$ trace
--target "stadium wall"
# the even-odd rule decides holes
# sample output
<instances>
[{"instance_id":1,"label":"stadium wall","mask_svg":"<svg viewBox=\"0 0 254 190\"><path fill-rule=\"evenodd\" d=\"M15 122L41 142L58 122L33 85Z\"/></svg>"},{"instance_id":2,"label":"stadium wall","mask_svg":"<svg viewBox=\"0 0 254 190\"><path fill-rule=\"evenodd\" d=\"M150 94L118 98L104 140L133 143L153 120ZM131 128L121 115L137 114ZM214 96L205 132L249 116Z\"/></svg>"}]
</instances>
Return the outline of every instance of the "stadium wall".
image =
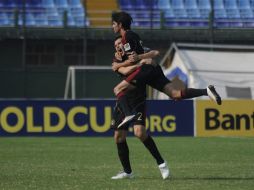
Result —
<instances>
[{"instance_id":1,"label":"stadium wall","mask_svg":"<svg viewBox=\"0 0 254 190\"><path fill-rule=\"evenodd\" d=\"M31 101L13 100L0 100L0 136L12 137L13 136L79 136L83 137L106 136L112 136L114 130L110 129L111 119L111 114L115 101L113 100L77 100L73 101L69 100L35 100ZM236 100L225 100L222 106L216 106L213 102L205 100L174 101L166 100L148 100L147 105L146 126L147 130L151 135L158 136L197 136L201 137L216 136L254 136L254 101ZM129 127L130 135L133 135L133 129Z\"/></svg>"},{"instance_id":2,"label":"stadium wall","mask_svg":"<svg viewBox=\"0 0 254 190\"><path fill-rule=\"evenodd\" d=\"M63 98L64 86L66 78L67 68L70 65L110 65L112 60L113 44L114 36L111 29L93 28L38 28L6 27L0 27L0 79L1 83L0 98ZM145 45L151 48L160 50L162 56L167 49L169 45L174 42L211 43L244 44L254 44L253 30L245 29L215 29L212 31L208 29L183 29L171 28L169 29L157 29L153 30L145 29L139 29L135 30L142 38ZM118 80L114 77L107 79L108 83L104 85L103 91L92 91L91 89L83 90L85 82L93 79L84 79L80 75L80 87L77 93L80 98L93 98L101 97L112 98L113 94L111 90L112 84L116 84Z\"/></svg>"}]
</instances>

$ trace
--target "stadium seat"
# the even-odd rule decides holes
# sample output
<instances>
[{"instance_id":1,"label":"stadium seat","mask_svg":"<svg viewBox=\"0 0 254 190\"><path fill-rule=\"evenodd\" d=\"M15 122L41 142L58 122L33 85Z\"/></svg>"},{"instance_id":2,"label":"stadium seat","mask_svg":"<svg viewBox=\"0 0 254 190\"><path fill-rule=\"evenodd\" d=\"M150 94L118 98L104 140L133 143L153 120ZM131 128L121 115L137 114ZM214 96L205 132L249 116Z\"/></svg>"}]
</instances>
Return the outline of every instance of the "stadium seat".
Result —
<instances>
[{"instance_id":1,"label":"stadium seat","mask_svg":"<svg viewBox=\"0 0 254 190\"><path fill-rule=\"evenodd\" d=\"M191 19L196 18L200 18L200 14L199 9L198 9L196 0L186 0L185 3L185 7L188 17L189 18Z\"/></svg>"},{"instance_id":2,"label":"stadium seat","mask_svg":"<svg viewBox=\"0 0 254 190\"><path fill-rule=\"evenodd\" d=\"M150 9L157 10L159 9L158 4L158 0L154 0L146 1L148 0L143 0L143 4L145 7L146 8L152 10Z\"/></svg>"},{"instance_id":3,"label":"stadium seat","mask_svg":"<svg viewBox=\"0 0 254 190\"><path fill-rule=\"evenodd\" d=\"M240 0L238 6L238 7L240 10L251 9L250 1L248 0Z\"/></svg>"},{"instance_id":4,"label":"stadium seat","mask_svg":"<svg viewBox=\"0 0 254 190\"><path fill-rule=\"evenodd\" d=\"M251 8L251 1L247 0L241 0L240 2L239 0L238 6L240 14L244 27L253 27L254 25L254 21L253 12Z\"/></svg>"},{"instance_id":5,"label":"stadium seat","mask_svg":"<svg viewBox=\"0 0 254 190\"><path fill-rule=\"evenodd\" d=\"M237 2L236 0L225 0L225 4L224 8L228 10L229 9L238 9Z\"/></svg>"},{"instance_id":6,"label":"stadium seat","mask_svg":"<svg viewBox=\"0 0 254 190\"><path fill-rule=\"evenodd\" d=\"M6 26L10 25L8 17L5 13L1 12L0 13L0 27L5 26Z\"/></svg>"},{"instance_id":7,"label":"stadium seat","mask_svg":"<svg viewBox=\"0 0 254 190\"><path fill-rule=\"evenodd\" d=\"M68 11L67 14L67 26L74 27L72 26L76 26L75 20L74 20L73 16L72 16L70 11Z\"/></svg>"},{"instance_id":8,"label":"stadium seat","mask_svg":"<svg viewBox=\"0 0 254 190\"><path fill-rule=\"evenodd\" d=\"M85 15L84 9L82 8L76 8L74 9L70 9L71 13L71 14L74 18L75 19L77 17L84 17Z\"/></svg>"},{"instance_id":9,"label":"stadium seat","mask_svg":"<svg viewBox=\"0 0 254 190\"><path fill-rule=\"evenodd\" d=\"M187 14L190 25L190 26L199 27L208 27L208 19L204 19L204 17L202 20L200 13L198 9L189 9L188 11L187 9Z\"/></svg>"},{"instance_id":10,"label":"stadium seat","mask_svg":"<svg viewBox=\"0 0 254 190\"><path fill-rule=\"evenodd\" d=\"M160 27L160 12L157 11L143 10L144 11L136 12L134 18L135 16L134 21L136 20L137 21L136 25L139 27L146 28L156 28Z\"/></svg>"},{"instance_id":11,"label":"stadium seat","mask_svg":"<svg viewBox=\"0 0 254 190\"><path fill-rule=\"evenodd\" d=\"M187 17L187 13L184 6L183 0L173 0L171 1L171 5L174 15L175 19L176 19L175 23L171 23L171 24L181 27L186 27L190 26L189 22L187 21L188 15Z\"/></svg>"},{"instance_id":12,"label":"stadium seat","mask_svg":"<svg viewBox=\"0 0 254 190\"><path fill-rule=\"evenodd\" d=\"M229 25L229 23L227 19L227 15L225 9L215 9L214 12L214 27L219 27L217 28L224 27L228 27Z\"/></svg>"},{"instance_id":13,"label":"stadium seat","mask_svg":"<svg viewBox=\"0 0 254 190\"><path fill-rule=\"evenodd\" d=\"M208 10L206 9L210 10L211 8L210 0L198 0L198 8L202 10Z\"/></svg>"},{"instance_id":14,"label":"stadium seat","mask_svg":"<svg viewBox=\"0 0 254 190\"><path fill-rule=\"evenodd\" d=\"M129 10L133 8L131 1L132 0L119 0L119 5L121 9L125 10Z\"/></svg>"},{"instance_id":15,"label":"stadium seat","mask_svg":"<svg viewBox=\"0 0 254 190\"><path fill-rule=\"evenodd\" d=\"M42 0L42 7L45 8L54 8L55 6L55 5L53 0Z\"/></svg>"},{"instance_id":16,"label":"stadium seat","mask_svg":"<svg viewBox=\"0 0 254 190\"><path fill-rule=\"evenodd\" d=\"M48 19L48 22L49 26L57 26L55 27L63 26L63 18L61 14L60 16L56 8L55 7L51 7L46 9L46 13L45 17L46 15Z\"/></svg>"},{"instance_id":17,"label":"stadium seat","mask_svg":"<svg viewBox=\"0 0 254 190\"><path fill-rule=\"evenodd\" d=\"M244 11L240 11L241 18L246 19L244 18L250 19L254 19L252 10L250 9L244 9Z\"/></svg>"},{"instance_id":18,"label":"stadium seat","mask_svg":"<svg viewBox=\"0 0 254 190\"><path fill-rule=\"evenodd\" d=\"M241 16L244 27L249 28L254 28L254 16L253 12L249 9L249 11L247 11L247 8L245 12L241 12Z\"/></svg>"},{"instance_id":19,"label":"stadium seat","mask_svg":"<svg viewBox=\"0 0 254 190\"><path fill-rule=\"evenodd\" d=\"M45 14L40 12L40 13L35 14L34 21L35 19L35 25L39 27L44 27L48 26L48 20Z\"/></svg>"},{"instance_id":20,"label":"stadium seat","mask_svg":"<svg viewBox=\"0 0 254 190\"><path fill-rule=\"evenodd\" d=\"M147 19L151 28L161 28L161 15L160 11L156 10L154 10L150 12L150 9L149 12L148 17Z\"/></svg>"},{"instance_id":21,"label":"stadium seat","mask_svg":"<svg viewBox=\"0 0 254 190\"><path fill-rule=\"evenodd\" d=\"M56 8L54 6L53 8L49 8L45 9L46 13L46 16L58 16L58 12Z\"/></svg>"},{"instance_id":22,"label":"stadium seat","mask_svg":"<svg viewBox=\"0 0 254 190\"><path fill-rule=\"evenodd\" d=\"M129 0L133 8L133 9L138 10L142 10L147 9L146 5L143 0Z\"/></svg>"},{"instance_id":23,"label":"stadium seat","mask_svg":"<svg viewBox=\"0 0 254 190\"><path fill-rule=\"evenodd\" d=\"M5 0L3 3L5 8L13 8L17 7L16 2L12 0Z\"/></svg>"},{"instance_id":24,"label":"stadium seat","mask_svg":"<svg viewBox=\"0 0 254 190\"><path fill-rule=\"evenodd\" d=\"M29 27L37 26L36 25L36 24L33 14L29 13L25 13L25 25ZM24 15L20 14L19 15L18 25L22 26L23 24L23 16Z\"/></svg>"},{"instance_id":25,"label":"stadium seat","mask_svg":"<svg viewBox=\"0 0 254 190\"><path fill-rule=\"evenodd\" d=\"M52 27L62 27L63 25L63 19L58 15L51 15L53 16L48 16L48 25Z\"/></svg>"},{"instance_id":26,"label":"stadium seat","mask_svg":"<svg viewBox=\"0 0 254 190\"><path fill-rule=\"evenodd\" d=\"M181 27L189 27L190 25L190 24L187 13L185 9L177 9L179 10L174 10L174 15L178 26Z\"/></svg>"},{"instance_id":27,"label":"stadium seat","mask_svg":"<svg viewBox=\"0 0 254 190\"><path fill-rule=\"evenodd\" d=\"M160 10L169 9L171 8L169 1L170 0L158 0L158 7Z\"/></svg>"},{"instance_id":28,"label":"stadium seat","mask_svg":"<svg viewBox=\"0 0 254 190\"><path fill-rule=\"evenodd\" d=\"M87 17L80 17L76 18L75 22L75 26L79 27L83 27L91 25L90 24L90 23Z\"/></svg>"},{"instance_id":29,"label":"stadium seat","mask_svg":"<svg viewBox=\"0 0 254 190\"><path fill-rule=\"evenodd\" d=\"M227 16L230 22L230 27L243 27L243 23L242 23L240 14L238 9L228 9L227 12Z\"/></svg>"},{"instance_id":30,"label":"stadium seat","mask_svg":"<svg viewBox=\"0 0 254 190\"><path fill-rule=\"evenodd\" d=\"M69 7L67 0L55 0L55 6L57 10L59 15L63 18L64 12L67 11L68 11Z\"/></svg>"},{"instance_id":31,"label":"stadium seat","mask_svg":"<svg viewBox=\"0 0 254 190\"><path fill-rule=\"evenodd\" d=\"M67 0L55 0L55 5L57 9L67 9L69 6Z\"/></svg>"},{"instance_id":32,"label":"stadium seat","mask_svg":"<svg viewBox=\"0 0 254 190\"><path fill-rule=\"evenodd\" d=\"M69 0L69 6L72 8L77 8L82 7L82 5L80 1L81 0Z\"/></svg>"},{"instance_id":33,"label":"stadium seat","mask_svg":"<svg viewBox=\"0 0 254 190\"><path fill-rule=\"evenodd\" d=\"M214 7L215 11L217 9L224 9L224 4L223 0L214 0Z\"/></svg>"},{"instance_id":34,"label":"stadium seat","mask_svg":"<svg viewBox=\"0 0 254 190\"><path fill-rule=\"evenodd\" d=\"M254 0L250 0L250 5L252 10L253 9L254 11Z\"/></svg>"},{"instance_id":35,"label":"stadium seat","mask_svg":"<svg viewBox=\"0 0 254 190\"><path fill-rule=\"evenodd\" d=\"M211 12L211 7L210 0L199 0L198 2L198 6L200 13L200 17L203 19L207 19L209 18L210 10Z\"/></svg>"},{"instance_id":36,"label":"stadium seat","mask_svg":"<svg viewBox=\"0 0 254 190\"><path fill-rule=\"evenodd\" d=\"M17 8L21 8L22 10L23 5L23 1L18 1L14 3ZM25 5L26 6L28 2L26 0Z\"/></svg>"},{"instance_id":37,"label":"stadium seat","mask_svg":"<svg viewBox=\"0 0 254 190\"><path fill-rule=\"evenodd\" d=\"M198 9L197 2L196 0L185 0L185 9L187 10L191 9L189 10Z\"/></svg>"},{"instance_id":38,"label":"stadium seat","mask_svg":"<svg viewBox=\"0 0 254 190\"><path fill-rule=\"evenodd\" d=\"M30 3L29 3L31 8L42 8L42 0L30 0L30 2ZM29 2L29 1L26 1L28 2Z\"/></svg>"},{"instance_id":39,"label":"stadium seat","mask_svg":"<svg viewBox=\"0 0 254 190\"><path fill-rule=\"evenodd\" d=\"M184 5L183 0L172 0L171 3L172 9L181 9L179 10L184 9Z\"/></svg>"},{"instance_id":40,"label":"stadium seat","mask_svg":"<svg viewBox=\"0 0 254 190\"><path fill-rule=\"evenodd\" d=\"M80 2L80 0L70 0L69 2L70 12L71 10L71 15L73 15L75 17L84 17L85 13L85 10ZM74 19L75 21L75 18Z\"/></svg>"}]
</instances>

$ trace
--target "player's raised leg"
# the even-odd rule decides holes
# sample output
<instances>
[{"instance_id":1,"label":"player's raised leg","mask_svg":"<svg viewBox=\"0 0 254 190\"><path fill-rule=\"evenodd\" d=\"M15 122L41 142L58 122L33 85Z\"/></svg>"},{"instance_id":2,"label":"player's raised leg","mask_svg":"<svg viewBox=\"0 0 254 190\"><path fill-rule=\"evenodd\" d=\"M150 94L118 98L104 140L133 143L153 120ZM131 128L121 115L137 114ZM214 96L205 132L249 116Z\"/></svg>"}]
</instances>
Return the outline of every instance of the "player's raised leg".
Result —
<instances>
[{"instance_id":1,"label":"player's raised leg","mask_svg":"<svg viewBox=\"0 0 254 190\"><path fill-rule=\"evenodd\" d=\"M216 88L212 85L209 85L207 88L207 93L210 99L217 103L219 105L223 104L222 103L221 98L215 89Z\"/></svg>"}]
</instances>

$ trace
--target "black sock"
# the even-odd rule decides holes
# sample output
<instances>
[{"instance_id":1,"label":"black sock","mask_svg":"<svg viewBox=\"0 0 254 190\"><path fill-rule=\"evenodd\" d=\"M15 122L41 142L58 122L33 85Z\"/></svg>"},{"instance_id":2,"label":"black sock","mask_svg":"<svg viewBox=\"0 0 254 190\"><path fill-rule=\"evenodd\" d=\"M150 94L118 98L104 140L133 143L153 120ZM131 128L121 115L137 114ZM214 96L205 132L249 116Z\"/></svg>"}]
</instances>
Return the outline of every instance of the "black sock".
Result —
<instances>
[{"instance_id":1,"label":"black sock","mask_svg":"<svg viewBox=\"0 0 254 190\"><path fill-rule=\"evenodd\" d=\"M164 161L159 152L155 143L150 135L148 135L148 136L143 142L143 143L145 146L150 152L156 160L156 161L158 165L164 163Z\"/></svg>"},{"instance_id":2,"label":"black sock","mask_svg":"<svg viewBox=\"0 0 254 190\"><path fill-rule=\"evenodd\" d=\"M181 99L186 99L202 96L207 96L207 89L201 89L187 88L188 89L181 90Z\"/></svg>"},{"instance_id":3,"label":"black sock","mask_svg":"<svg viewBox=\"0 0 254 190\"><path fill-rule=\"evenodd\" d=\"M129 174L132 172L131 165L130 167L129 155L129 151L128 146L126 141L119 143L117 143L117 146L119 158L123 167L124 171L125 172Z\"/></svg>"}]
</instances>

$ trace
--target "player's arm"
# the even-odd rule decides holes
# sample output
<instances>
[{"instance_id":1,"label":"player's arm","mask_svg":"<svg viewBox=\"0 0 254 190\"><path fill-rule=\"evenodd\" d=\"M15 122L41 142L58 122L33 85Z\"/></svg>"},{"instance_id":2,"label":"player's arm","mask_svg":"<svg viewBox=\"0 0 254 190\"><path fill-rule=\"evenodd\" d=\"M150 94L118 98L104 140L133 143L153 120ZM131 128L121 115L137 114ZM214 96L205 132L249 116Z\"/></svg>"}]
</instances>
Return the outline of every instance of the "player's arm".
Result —
<instances>
[{"instance_id":1,"label":"player's arm","mask_svg":"<svg viewBox=\"0 0 254 190\"><path fill-rule=\"evenodd\" d=\"M113 62L112 65L112 70L115 71L119 70L119 68L123 67L127 67L133 65L134 63L135 62L131 62L128 58L128 60L123 61L125 62L119 63Z\"/></svg>"},{"instance_id":2,"label":"player's arm","mask_svg":"<svg viewBox=\"0 0 254 190\"><path fill-rule=\"evenodd\" d=\"M150 59L151 57L151 59L159 55L159 51L155 50L152 50L148 52L143 54L138 54L135 52L133 52L130 56L129 54L128 59L130 62L134 62L145 59Z\"/></svg>"},{"instance_id":3,"label":"player's arm","mask_svg":"<svg viewBox=\"0 0 254 190\"><path fill-rule=\"evenodd\" d=\"M120 67L118 70L118 72L124 75L127 75L131 73L136 70L136 69L142 65L143 64L140 63L126 67Z\"/></svg>"},{"instance_id":4,"label":"player's arm","mask_svg":"<svg viewBox=\"0 0 254 190\"><path fill-rule=\"evenodd\" d=\"M139 63L142 65L143 64L152 64L153 62L154 61L150 58L146 59L142 59Z\"/></svg>"}]
</instances>

